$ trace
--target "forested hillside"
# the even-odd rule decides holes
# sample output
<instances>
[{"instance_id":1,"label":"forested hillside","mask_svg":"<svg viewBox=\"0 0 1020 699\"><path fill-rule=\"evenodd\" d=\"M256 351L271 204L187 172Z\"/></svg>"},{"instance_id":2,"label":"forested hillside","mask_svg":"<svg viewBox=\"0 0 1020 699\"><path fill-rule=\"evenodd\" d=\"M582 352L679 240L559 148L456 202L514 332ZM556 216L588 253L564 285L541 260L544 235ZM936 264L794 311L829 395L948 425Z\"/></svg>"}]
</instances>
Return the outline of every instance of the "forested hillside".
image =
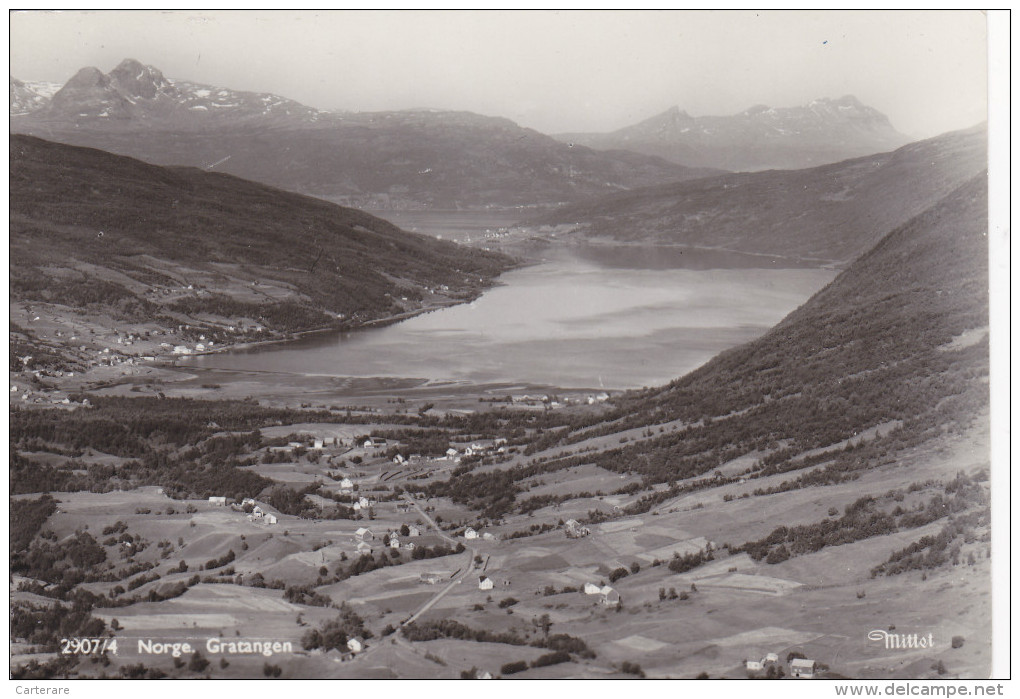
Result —
<instances>
[{"instance_id":1,"label":"forested hillside","mask_svg":"<svg viewBox=\"0 0 1020 699\"><path fill-rule=\"evenodd\" d=\"M558 226L557 239L571 236L637 244L695 246L847 264L876 244L885 234L921 213L987 167L987 129L984 125L909 144L895 150L808 169L726 174L715 177L635 189L574 204L526 222L526 227Z\"/></svg>"},{"instance_id":2,"label":"forested hillside","mask_svg":"<svg viewBox=\"0 0 1020 699\"><path fill-rule=\"evenodd\" d=\"M10 265L12 298L93 307L136 316L206 313L226 317L246 317L287 331L327 325L338 318L366 320L408 310L442 285L453 295L474 296L511 263L509 258L406 232L383 220L361 212L226 175L189 168L163 168L97 150L61 145L26 136L10 137ZM204 289L190 289L186 280L198 271L207 282Z\"/></svg>"}]
</instances>

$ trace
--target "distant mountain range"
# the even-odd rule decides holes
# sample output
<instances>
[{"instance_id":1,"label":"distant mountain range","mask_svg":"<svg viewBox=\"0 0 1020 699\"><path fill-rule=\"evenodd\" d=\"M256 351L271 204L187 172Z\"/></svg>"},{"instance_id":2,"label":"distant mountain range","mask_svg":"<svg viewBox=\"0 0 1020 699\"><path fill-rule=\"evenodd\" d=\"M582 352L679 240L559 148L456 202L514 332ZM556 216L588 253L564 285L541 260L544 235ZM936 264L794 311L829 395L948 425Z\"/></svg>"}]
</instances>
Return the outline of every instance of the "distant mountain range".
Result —
<instances>
[{"instance_id":1,"label":"distant mountain range","mask_svg":"<svg viewBox=\"0 0 1020 699\"><path fill-rule=\"evenodd\" d=\"M987 129L984 125L913 143L896 150L809 169L727 174L698 180L644 188L578 203L525 222L522 227L540 232L544 227L557 226L557 240L577 238L627 243L694 246L845 264L861 255L889 231L923 211L987 167Z\"/></svg>"},{"instance_id":2,"label":"distant mountain range","mask_svg":"<svg viewBox=\"0 0 1020 699\"><path fill-rule=\"evenodd\" d=\"M506 257L407 232L370 214L219 173L208 173L192 168L165 168L101 151L55 143L23 135L10 136L10 290L12 300L51 303L118 318L141 318L174 327L181 323L209 322L263 324L267 329L288 332L328 326L349 327L449 301L473 298L514 262Z\"/></svg>"},{"instance_id":3,"label":"distant mountain range","mask_svg":"<svg viewBox=\"0 0 1020 699\"><path fill-rule=\"evenodd\" d=\"M762 105L754 106L736 115L693 117L676 107L640 123L608 133L572 133L555 135L560 141L601 149L622 149L659 156L689 166L741 171L753 171L769 169L799 169L894 149L912 140L893 127L885 115L849 95L838 99L819 99L803 106L787 108L772 108Z\"/></svg>"},{"instance_id":4,"label":"distant mountain range","mask_svg":"<svg viewBox=\"0 0 1020 699\"><path fill-rule=\"evenodd\" d=\"M271 94L244 92L166 78L158 69L128 58L106 75L96 68L83 68L61 88L11 79L11 131L120 153L162 165L191 165L228 173L286 189L367 208L464 208L549 206L637 187L716 174L713 169L691 168L656 157L627 151L605 152L569 145L505 119L460 112L427 110L369 113L326 112Z\"/></svg>"},{"instance_id":5,"label":"distant mountain range","mask_svg":"<svg viewBox=\"0 0 1020 699\"><path fill-rule=\"evenodd\" d=\"M10 116L17 116L40 110L49 104L54 94L61 88L60 84L45 82L25 82L10 78Z\"/></svg>"}]
</instances>

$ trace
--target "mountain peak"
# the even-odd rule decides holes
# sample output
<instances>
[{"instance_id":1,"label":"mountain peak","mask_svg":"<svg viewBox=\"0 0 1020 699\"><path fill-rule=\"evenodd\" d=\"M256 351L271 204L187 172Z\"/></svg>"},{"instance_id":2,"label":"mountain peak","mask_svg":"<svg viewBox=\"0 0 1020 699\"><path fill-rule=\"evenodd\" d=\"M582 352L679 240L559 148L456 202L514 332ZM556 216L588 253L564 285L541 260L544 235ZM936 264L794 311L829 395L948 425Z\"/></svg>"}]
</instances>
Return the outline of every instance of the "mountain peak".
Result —
<instances>
[{"instance_id":1,"label":"mountain peak","mask_svg":"<svg viewBox=\"0 0 1020 699\"><path fill-rule=\"evenodd\" d=\"M674 119L686 120L691 118L689 114L678 106L673 106L665 112L662 116Z\"/></svg>"},{"instance_id":2,"label":"mountain peak","mask_svg":"<svg viewBox=\"0 0 1020 699\"><path fill-rule=\"evenodd\" d=\"M65 84L63 89L86 89L103 88L109 85L109 78L97 68L89 66L81 69Z\"/></svg>"},{"instance_id":3,"label":"mountain peak","mask_svg":"<svg viewBox=\"0 0 1020 699\"><path fill-rule=\"evenodd\" d=\"M865 106L856 96L849 94L832 101L834 104L846 106L851 106L859 108L864 108Z\"/></svg>"},{"instance_id":4,"label":"mountain peak","mask_svg":"<svg viewBox=\"0 0 1020 699\"><path fill-rule=\"evenodd\" d=\"M124 58L112 72L123 71L136 73L145 69L145 66L137 60L132 58Z\"/></svg>"},{"instance_id":5,"label":"mountain peak","mask_svg":"<svg viewBox=\"0 0 1020 699\"><path fill-rule=\"evenodd\" d=\"M171 85L159 70L151 66L147 66L134 59L126 58L109 75L112 82L119 91L128 96L152 99L156 97L160 90Z\"/></svg>"}]
</instances>

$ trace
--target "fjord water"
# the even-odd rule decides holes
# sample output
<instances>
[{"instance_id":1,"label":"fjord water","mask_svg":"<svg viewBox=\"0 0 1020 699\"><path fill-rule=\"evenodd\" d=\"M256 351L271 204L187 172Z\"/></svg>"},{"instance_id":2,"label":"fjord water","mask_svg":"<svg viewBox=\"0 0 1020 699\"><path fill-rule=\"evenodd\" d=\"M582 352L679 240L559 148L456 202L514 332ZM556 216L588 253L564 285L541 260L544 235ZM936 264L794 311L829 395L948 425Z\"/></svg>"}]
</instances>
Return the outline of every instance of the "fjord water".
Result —
<instances>
[{"instance_id":1,"label":"fjord water","mask_svg":"<svg viewBox=\"0 0 1020 699\"><path fill-rule=\"evenodd\" d=\"M723 350L759 336L835 276L833 270L777 267L772 259L673 249L642 251L592 247L557 250L544 262L503 274L500 284L472 303L433 311L387 327L308 337L291 342L192 358L189 364L209 368L334 376L373 377L407 377L486 384L506 382L576 388L629 388L663 384L699 366Z\"/></svg>"}]
</instances>

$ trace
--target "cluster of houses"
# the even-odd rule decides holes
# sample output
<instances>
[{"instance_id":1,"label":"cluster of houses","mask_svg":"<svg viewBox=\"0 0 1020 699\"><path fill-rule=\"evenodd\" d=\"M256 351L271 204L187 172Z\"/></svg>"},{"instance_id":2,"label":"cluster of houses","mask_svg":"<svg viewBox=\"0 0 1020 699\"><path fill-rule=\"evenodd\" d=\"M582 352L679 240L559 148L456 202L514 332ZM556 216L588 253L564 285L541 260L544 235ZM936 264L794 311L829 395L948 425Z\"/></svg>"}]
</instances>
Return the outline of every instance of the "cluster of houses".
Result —
<instances>
[{"instance_id":1,"label":"cluster of houses","mask_svg":"<svg viewBox=\"0 0 1020 699\"><path fill-rule=\"evenodd\" d=\"M274 525L278 522L276 515L263 511L259 506L255 506L252 511L248 516L249 521L257 524Z\"/></svg>"},{"instance_id":2,"label":"cluster of houses","mask_svg":"<svg viewBox=\"0 0 1020 699\"><path fill-rule=\"evenodd\" d=\"M567 538L575 539L591 535L591 530L587 527L582 525L575 519L568 519L565 524L566 534Z\"/></svg>"},{"instance_id":3,"label":"cluster of houses","mask_svg":"<svg viewBox=\"0 0 1020 699\"><path fill-rule=\"evenodd\" d=\"M805 658L791 658L789 664L789 676L795 678L803 678L808 679L813 678L817 671L817 661ZM758 660L744 660L745 668L748 673L768 672L769 667L780 668L780 659L777 653L768 653Z\"/></svg>"},{"instance_id":4,"label":"cluster of houses","mask_svg":"<svg viewBox=\"0 0 1020 699\"><path fill-rule=\"evenodd\" d=\"M444 459L459 463L462 457L481 456L485 456L497 453L501 454L506 452L507 448L507 440L504 438L499 438L492 440L485 440L475 441L463 448L463 453L454 447L447 448Z\"/></svg>"},{"instance_id":5,"label":"cluster of houses","mask_svg":"<svg viewBox=\"0 0 1020 699\"><path fill-rule=\"evenodd\" d=\"M613 607L619 606L621 602L620 593L609 585L601 586L590 582L585 584L583 590L586 595L600 595L600 603L606 606Z\"/></svg>"},{"instance_id":6,"label":"cluster of houses","mask_svg":"<svg viewBox=\"0 0 1020 699\"><path fill-rule=\"evenodd\" d=\"M73 409L78 407L78 404L73 402L67 397L62 398L56 395L45 392L35 393L26 388L20 398L21 402L30 402L34 404L48 404L58 406L67 406ZM83 407L90 407L91 403L88 399L84 399L80 405ZM16 386L11 386L11 393L17 393L20 389Z\"/></svg>"},{"instance_id":7,"label":"cluster of houses","mask_svg":"<svg viewBox=\"0 0 1020 699\"><path fill-rule=\"evenodd\" d=\"M434 585L450 577L450 573L446 571L426 571L419 574L419 582L427 584Z\"/></svg>"},{"instance_id":8,"label":"cluster of houses","mask_svg":"<svg viewBox=\"0 0 1020 699\"><path fill-rule=\"evenodd\" d=\"M489 532L480 532L470 527L464 531L464 538L468 540L475 540L479 539L490 541L496 541L496 536Z\"/></svg>"},{"instance_id":9,"label":"cluster of houses","mask_svg":"<svg viewBox=\"0 0 1020 699\"><path fill-rule=\"evenodd\" d=\"M266 511L251 498L244 498L240 507L245 508L249 506L252 508L247 517L248 521L255 524L266 525L274 525L278 523L278 519L276 515ZM226 496L210 496L209 501L213 505L226 506Z\"/></svg>"},{"instance_id":10,"label":"cluster of houses","mask_svg":"<svg viewBox=\"0 0 1020 699\"><path fill-rule=\"evenodd\" d=\"M382 538L383 546L391 549L413 551L416 547L415 542L406 540L421 536L422 532L417 525L406 525L408 533L404 537L404 542L401 541L401 534L397 532L387 532ZM375 535L369 528L361 527L355 531L356 542L355 553L360 555L373 553L373 547L369 542L375 540Z\"/></svg>"}]
</instances>

